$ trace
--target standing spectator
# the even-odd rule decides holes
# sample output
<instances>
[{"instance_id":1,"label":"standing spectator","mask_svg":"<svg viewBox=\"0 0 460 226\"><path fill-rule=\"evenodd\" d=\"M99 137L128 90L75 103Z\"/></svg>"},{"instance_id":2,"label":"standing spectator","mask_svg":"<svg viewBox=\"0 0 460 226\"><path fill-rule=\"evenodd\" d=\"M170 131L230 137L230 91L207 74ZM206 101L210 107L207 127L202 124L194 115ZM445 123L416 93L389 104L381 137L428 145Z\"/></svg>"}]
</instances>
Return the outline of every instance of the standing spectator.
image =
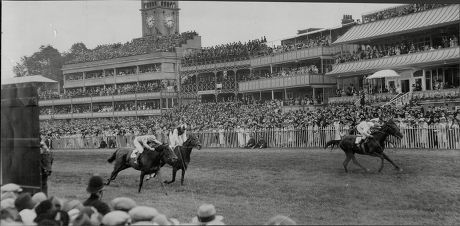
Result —
<instances>
[{"instance_id":1,"label":"standing spectator","mask_svg":"<svg viewBox=\"0 0 460 226\"><path fill-rule=\"evenodd\" d=\"M41 177L41 191L46 194L48 194L48 190L47 181L48 177L51 175L52 169L53 157L51 152L43 140L40 143L40 157Z\"/></svg>"},{"instance_id":2,"label":"standing spectator","mask_svg":"<svg viewBox=\"0 0 460 226\"><path fill-rule=\"evenodd\" d=\"M95 175L90 178L90 179L88 183L87 189L86 189L89 194L90 192L90 197L84 202L83 203L84 206L91 206L97 209L97 210L100 214L104 215L110 212L110 208L106 203L101 201L103 195L104 185L102 177L98 176L99 175Z\"/></svg>"}]
</instances>

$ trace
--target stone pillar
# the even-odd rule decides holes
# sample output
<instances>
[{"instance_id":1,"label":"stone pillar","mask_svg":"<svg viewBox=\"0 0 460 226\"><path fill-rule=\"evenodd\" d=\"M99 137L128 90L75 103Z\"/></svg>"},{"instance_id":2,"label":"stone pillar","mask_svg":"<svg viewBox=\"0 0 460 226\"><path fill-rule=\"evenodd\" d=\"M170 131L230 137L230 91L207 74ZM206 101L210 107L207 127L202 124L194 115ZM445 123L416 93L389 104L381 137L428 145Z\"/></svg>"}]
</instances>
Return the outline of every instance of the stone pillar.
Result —
<instances>
[{"instance_id":1,"label":"stone pillar","mask_svg":"<svg viewBox=\"0 0 460 226\"><path fill-rule=\"evenodd\" d=\"M272 98L273 101L274 99L274 90L271 90Z\"/></svg>"}]
</instances>

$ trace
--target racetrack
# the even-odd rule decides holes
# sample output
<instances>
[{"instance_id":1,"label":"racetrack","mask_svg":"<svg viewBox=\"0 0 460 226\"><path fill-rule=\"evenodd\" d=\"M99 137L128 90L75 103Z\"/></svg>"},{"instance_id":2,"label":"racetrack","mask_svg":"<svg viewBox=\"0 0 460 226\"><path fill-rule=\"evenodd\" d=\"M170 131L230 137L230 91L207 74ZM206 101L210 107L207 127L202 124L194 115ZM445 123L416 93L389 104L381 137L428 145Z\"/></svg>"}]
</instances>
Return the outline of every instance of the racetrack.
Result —
<instances>
[{"instance_id":1,"label":"racetrack","mask_svg":"<svg viewBox=\"0 0 460 226\"><path fill-rule=\"evenodd\" d=\"M220 149L193 150L189 169L186 174L185 186L180 186L180 172L175 184L165 185L169 193L166 197L156 178L145 183L141 194L137 193L137 187L139 180L139 171L129 169L121 172L116 180L106 187L103 200L108 202L115 197L126 196L133 198L138 204L153 206L161 212L187 223L194 216L199 205L203 203L211 203L215 205L218 213L224 216L224 222L228 224L262 224L269 218L277 214L285 214L301 224L454 224L460 222L460 151L394 150L385 151L404 171L397 173L387 161L382 173L376 173L380 163L380 159L364 156L356 156L360 163L371 169L372 173L366 173L352 163L348 164L350 173L346 174L341 166L345 156L341 150L266 149L262 150ZM61 198L85 200L88 196L85 190L87 182L92 173L97 173L107 179L113 168L106 160L114 150L54 150L55 157L53 172L49 182L49 193ZM162 173L163 179L171 179L171 168L163 168Z\"/></svg>"}]
</instances>

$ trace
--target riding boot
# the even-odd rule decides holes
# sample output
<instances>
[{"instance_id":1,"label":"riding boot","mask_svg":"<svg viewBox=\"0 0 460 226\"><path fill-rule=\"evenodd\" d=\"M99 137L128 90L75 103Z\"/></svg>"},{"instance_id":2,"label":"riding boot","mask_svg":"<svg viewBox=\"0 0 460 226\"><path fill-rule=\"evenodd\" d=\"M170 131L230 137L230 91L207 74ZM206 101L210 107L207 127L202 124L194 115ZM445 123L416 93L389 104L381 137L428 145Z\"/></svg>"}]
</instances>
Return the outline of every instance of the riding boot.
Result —
<instances>
[{"instance_id":1,"label":"riding boot","mask_svg":"<svg viewBox=\"0 0 460 226\"><path fill-rule=\"evenodd\" d=\"M138 163L138 161L139 153L136 153L134 159L134 164L137 165Z\"/></svg>"}]
</instances>

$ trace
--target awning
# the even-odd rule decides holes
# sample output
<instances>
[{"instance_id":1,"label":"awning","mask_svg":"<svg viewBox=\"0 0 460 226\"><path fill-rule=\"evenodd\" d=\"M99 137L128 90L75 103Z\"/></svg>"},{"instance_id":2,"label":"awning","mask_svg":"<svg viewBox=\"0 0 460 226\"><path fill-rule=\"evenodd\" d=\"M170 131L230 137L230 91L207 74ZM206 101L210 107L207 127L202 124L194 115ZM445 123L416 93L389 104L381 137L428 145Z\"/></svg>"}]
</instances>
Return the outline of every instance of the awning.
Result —
<instances>
[{"instance_id":1,"label":"awning","mask_svg":"<svg viewBox=\"0 0 460 226\"><path fill-rule=\"evenodd\" d=\"M395 77L399 77L400 75L396 72L393 70L380 70L382 71L378 71L371 75L366 78L367 79L371 79L384 78Z\"/></svg>"},{"instance_id":2,"label":"awning","mask_svg":"<svg viewBox=\"0 0 460 226\"><path fill-rule=\"evenodd\" d=\"M5 79L2 83L1 85L21 84L26 83L57 83L57 81L50 79L40 75L35 75L31 76L15 77L9 79Z\"/></svg>"},{"instance_id":3,"label":"awning","mask_svg":"<svg viewBox=\"0 0 460 226\"><path fill-rule=\"evenodd\" d=\"M384 37L393 36L396 34L408 33L427 28L457 23L460 21L460 4L456 4L407 15L393 18L376 21L354 26L347 32L332 44L357 42L365 40L380 38Z\"/></svg>"},{"instance_id":4,"label":"awning","mask_svg":"<svg viewBox=\"0 0 460 226\"><path fill-rule=\"evenodd\" d=\"M399 55L395 56L366 60L343 63L333 66L333 70L326 75L335 75L346 76L373 73L379 70L388 69L394 69L412 67L420 67L435 66L440 64L457 63L460 61L460 47L453 47L449 48L420 52L416 53Z\"/></svg>"}]
</instances>

